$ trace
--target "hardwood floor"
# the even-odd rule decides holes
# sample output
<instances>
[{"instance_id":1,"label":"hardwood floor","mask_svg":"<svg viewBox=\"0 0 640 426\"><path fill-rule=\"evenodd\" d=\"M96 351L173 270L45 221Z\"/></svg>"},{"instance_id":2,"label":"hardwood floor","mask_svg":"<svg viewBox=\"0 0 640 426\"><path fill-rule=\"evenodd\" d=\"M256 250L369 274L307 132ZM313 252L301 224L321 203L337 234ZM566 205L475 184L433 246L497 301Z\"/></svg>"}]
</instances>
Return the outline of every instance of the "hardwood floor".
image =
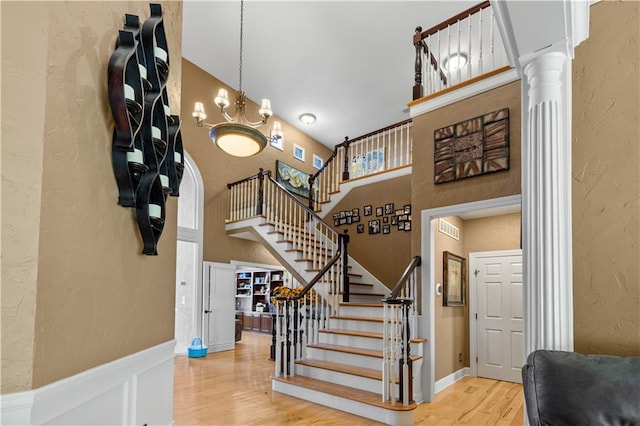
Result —
<instances>
[{"instance_id":1,"label":"hardwood floor","mask_svg":"<svg viewBox=\"0 0 640 426\"><path fill-rule=\"evenodd\" d=\"M334 425L339 424L362 425L380 425L373 421L285 395L272 392L270 376L273 372L273 362L268 360L271 335L243 332L242 340L236 343L236 350L209 354L206 358L175 357L174 399L174 421L175 425ZM522 385L479 378L466 377L437 395L434 402L419 404L414 417L416 425L450 425L457 424L480 425L496 424L505 425L523 425L523 400Z\"/></svg>"}]
</instances>

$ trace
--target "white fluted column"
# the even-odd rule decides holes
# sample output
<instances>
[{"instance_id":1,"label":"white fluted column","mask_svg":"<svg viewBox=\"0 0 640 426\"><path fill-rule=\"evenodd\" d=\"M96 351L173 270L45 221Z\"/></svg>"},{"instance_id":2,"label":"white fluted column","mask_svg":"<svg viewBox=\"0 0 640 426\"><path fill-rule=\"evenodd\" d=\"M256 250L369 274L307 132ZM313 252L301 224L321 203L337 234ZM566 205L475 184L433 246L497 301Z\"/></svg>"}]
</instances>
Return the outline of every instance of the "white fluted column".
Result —
<instances>
[{"instance_id":1,"label":"white fluted column","mask_svg":"<svg viewBox=\"0 0 640 426\"><path fill-rule=\"evenodd\" d=\"M523 262L524 266L525 298L525 356L535 349L573 350L572 256L571 185L571 60L563 51L553 51L533 57L523 68L523 107L522 178Z\"/></svg>"}]
</instances>

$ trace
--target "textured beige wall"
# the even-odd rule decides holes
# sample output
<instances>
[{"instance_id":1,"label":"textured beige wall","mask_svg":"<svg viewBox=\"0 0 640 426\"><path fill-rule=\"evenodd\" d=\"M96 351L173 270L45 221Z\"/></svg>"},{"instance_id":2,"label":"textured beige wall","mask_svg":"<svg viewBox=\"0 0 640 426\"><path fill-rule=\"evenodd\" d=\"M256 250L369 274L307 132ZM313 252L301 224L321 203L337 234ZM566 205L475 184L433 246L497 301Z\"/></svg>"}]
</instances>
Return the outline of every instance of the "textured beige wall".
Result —
<instances>
[{"instance_id":1,"label":"textured beige wall","mask_svg":"<svg viewBox=\"0 0 640 426\"><path fill-rule=\"evenodd\" d=\"M281 120L284 133L284 152L270 146L258 155L247 158L236 158L225 153L213 144L206 129L197 127L190 117L195 101L204 102L208 123L217 123L224 120L213 103L213 98L219 88L227 88L232 97L235 91L190 62L183 59L183 74L182 97L183 123L182 130L184 146L196 163L202 175L205 190L204 199L204 259L209 261L224 262L235 260L267 264L280 263L259 243L227 236L224 226L225 221L228 217L229 202L227 184L258 173L260 167L275 173L276 160L280 160L307 173L316 172L312 165L312 157L314 153L326 160L332 151ZM305 148L305 163L293 158L293 143ZM249 117L257 117L258 105L250 101L247 110ZM267 134L273 119L262 130ZM270 97L267 92L264 97Z\"/></svg>"},{"instance_id":2,"label":"textured beige wall","mask_svg":"<svg viewBox=\"0 0 640 426\"><path fill-rule=\"evenodd\" d=\"M23 259L25 286L18 287L17 269L10 270L10 285L6 285L3 265L3 379L3 392L35 388L169 340L173 339L175 275L176 199L169 199L164 233L159 245L159 257L141 256L142 245L132 209L117 206L117 189L111 165L111 136L113 125L107 94L107 65L114 48L117 32L122 26L124 13L138 14L143 20L149 15L148 3L132 2L30 2L2 4L3 34L3 71L6 56L11 59L12 78L30 83L31 76L38 93L3 91L3 103L19 105L20 99L28 99L35 104L35 118L19 108L5 133L3 108L3 153L11 152L14 161L24 167L23 174L3 168L3 181L24 180L28 193L3 192L3 205L24 205L24 197L37 195L41 184L41 199L26 206L25 220L3 215L3 228L30 226L30 230L19 235L25 242L3 241L3 255L18 249ZM170 107L179 112L182 4L178 2L163 3L166 31L172 60L169 84ZM26 28L37 34L25 46L23 37ZM26 362L15 362L24 352ZM28 161L33 155L37 158L33 165Z\"/></svg>"},{"instance_id":3,"label":"textured beige wall","mask_svg":"<svg viewBox=\"0 0 640 426\"><path fill-rule=\"evenodd\" d=\"M465 220L464 223L464 251L467 257L469 253L476 252L521 249L521 217L520 213Z\"/></svg>"},{"instance_id":4,"label":"textured beige wall","mask_svg":"<svg viewBox=\"0 0 640 426\"><path fill-rule=\"evenodd\" d=\"M443 306L443 295L436 297L435 306L435 380L439 380L460 369L466 365L464 361L468 358L469 347L468 328L468 297L466 307L455 307ZM444 219L460 229L460 240L456 240L439 232L434 233L434 267L435 283L443 283L443 252L447 251L464 258L464 222L458 217L451 216ZM462 362L458 359L462 355ZM468 278L466 284L468 290Z\"/></svg>"},{"instance_id":5,"label":"textured beige wall","mask_svg":"<svg viewBox=\"0 0 640 426\"><path fill-rule=\"evenodd\" d=\"M640 232L639 228L640 166L640 130L639 13L640 3L636 1L615 2L601 1L591 7L590 36L576 50L573 65L573 175L574 321L575 350L584 353L600 353L624 355L640 355Z\"/></svg>"},{"instance_id":6,"label":"textured beige wall","mask_svg":"<svg viewBox=\"0 0 640 426\"><path fill-rule=\"evenodd\" d=\"M380 219L382 224L382 217L376 217L375 213L376 207L383 207L388 203L394 203L395 210L401 208L405 205L410 204L411 188L411 175L397 178L356 188L346 195L326 217L326 222L332 224L332 213L359 207L361 220L359 223L364 224L365 233L357 234L355 224L341 226L335 229L340 232L347 228L350 236L349 252L350 256L367 269L388 287L392 288L401 276L411 259L410 241L412 231L399 231L396 226L391 226L391 234L368 234L368 220ZM373 216L363 216L363 209L364 205L372 205L373 211ZM390 215L388 221L390 225L391 221Z\"/></svg>"},{"instance_id":7,"label":"textured beige wall","mask_svg":"<svg viewBox=\"0 0 640 426\"><path fill-rule=\"evenodd\" d=\"M32 377L33 348L38 257L44 135L45 99L42 95L46 92L47 30L47 7L34 7L26 2L17 3L2 2L0 6L2 18L2 238L1 321L2 393L31 389ZM26 22L36 23L34 30L24 31ZM8 34L20 34L20 38L9 38Z\"/></svg>"}]
</instances>

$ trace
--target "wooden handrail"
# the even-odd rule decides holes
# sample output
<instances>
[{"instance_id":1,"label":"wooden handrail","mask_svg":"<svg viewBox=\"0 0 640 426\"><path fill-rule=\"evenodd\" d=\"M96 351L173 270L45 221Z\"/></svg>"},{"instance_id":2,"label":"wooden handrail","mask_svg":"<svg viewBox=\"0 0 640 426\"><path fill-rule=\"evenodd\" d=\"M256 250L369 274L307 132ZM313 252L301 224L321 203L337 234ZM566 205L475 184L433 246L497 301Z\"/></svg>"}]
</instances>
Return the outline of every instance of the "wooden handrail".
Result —
<instances>
[{"instance_id":1,"label":"wooden handrail","mask_svg":"<svg viewBox=\"0 0 640 426\"><path fill-rule=\"evenodd\" d=\"M421 256L415 256L409 264L402 275L397 283L394 287L389 297L384 300L390 301L397 298L397 297L405 283L409 278L413 272L421 263Z\"/></svg>"},{"instance_id":2,"label":"wooden handrail","mask_svg":"<svg viewBox=\"0 0 640 426\"><path fill-rule=\"evenodd\" d=\"M490 1L485 1L468 9L448 19L437 25L419 33L414 34L414 44L418 41L423 40L429 36L436 33L441 30L448 27L450 25L455 24L458 20L462 20L470 15L475 13L490 6Z\"/></svg>"},{"instance_id":3,"label":"wooden handrail","mask_svg":"<svg viewBox=\"0 0 640 426\"><path fill-rule=\"evenodd\" d=\"M235 182L229 183L227 184L227 188L230 189L234 186L239 184L242 183L250 181L254 179L258 179L262 174L262 176L267 175L271 176L271 171L264 171L264 169L260 168L258 173L255 175L250 176Z\"/></svg>"},{"instance_id":4,"label":"wooden handrail","mask_svg":"<svg viewBox=\"0 0 640 426\"><path fill-rule=\"evenodd\" d=\"M388 130L390 130L408 123L412 122L412 118L410 118L397 123L396 123L363 135L357 137L353 139L348 140L348 142L353 143L360 140Z\"/></svg>"}]
</instances>

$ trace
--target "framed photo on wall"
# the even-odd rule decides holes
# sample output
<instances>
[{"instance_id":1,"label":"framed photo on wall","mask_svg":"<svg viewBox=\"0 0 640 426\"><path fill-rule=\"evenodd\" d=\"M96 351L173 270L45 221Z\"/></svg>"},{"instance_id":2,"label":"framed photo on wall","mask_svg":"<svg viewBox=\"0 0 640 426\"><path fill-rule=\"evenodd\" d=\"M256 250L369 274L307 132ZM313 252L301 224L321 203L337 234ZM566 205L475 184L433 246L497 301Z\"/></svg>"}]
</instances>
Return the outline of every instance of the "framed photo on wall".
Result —
<instances>
[{"instance_id":1,"label":"framed photo on wall","mask_svg":"<svg viewBox=\"0 0 640 426\"><path fill-rule=\"evenodd\" d=\"M443 305L450 307L460 307L465 306L466 302L465 294L466 282L466 259L447 251L443 251L443 291L444 289Z\"/></svg>"},{"instance_id":2,"label":"framed photo on wall","mask_svg":"<svg viewBox=\"0 0 640 426\"><path fill-rule=\"evenodd\" d=\"M316 169L321 169L324 163L324 160L320 157L316 156L318 155L313 154L313 167Z\"/></svg>"},{"instance_id":3,"label":"framed photo on wall","mask_svg":"<svg viewBox=\"0 0 640 426\"><path fill-rule=\"evenodd\" d=\"M304 148L294 143L293 148L293 157L299 160L304 162L305 160L305 152Z\"/></svg>"}]
</instances>

